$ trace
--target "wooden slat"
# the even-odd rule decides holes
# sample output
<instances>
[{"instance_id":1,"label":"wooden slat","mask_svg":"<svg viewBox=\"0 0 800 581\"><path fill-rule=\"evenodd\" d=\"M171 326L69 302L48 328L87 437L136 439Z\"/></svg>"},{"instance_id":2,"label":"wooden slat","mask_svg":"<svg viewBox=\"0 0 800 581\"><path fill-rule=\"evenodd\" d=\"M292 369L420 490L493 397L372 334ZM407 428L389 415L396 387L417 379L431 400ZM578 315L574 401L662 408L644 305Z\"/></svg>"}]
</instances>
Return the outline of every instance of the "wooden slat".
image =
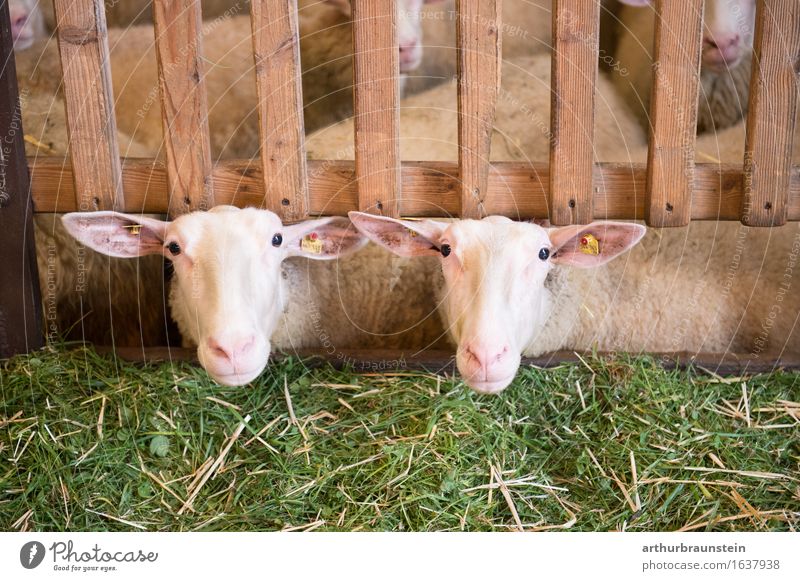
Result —
<instances>
[{"instance_id":1,"label":"wooden slat","mask_svg":"<svg viewBox=\"0 0 800 581\"><path fill-rule=\"evenodd\" d=\"M78 206L86 210L108 210L124 206L119 153L114 113L104 0L54 0L58 31L58 42L62 66L70 147Z\"/></svg>"},{"instance_id":2,"label":"wooden slat","mask_svg":"<svg viewBox=\"0 0 800 581\"><path fill-rule=\"evenodd\" d=\"M396 24L397 16L397 0L352 0L354 59L354 92L356 169L359 177L359 210L394 217L399 216L401 191L399 141L399 54Z\"/></svg>"},{"instance_id":3,"label":"wooden slat","mask_svg":"<svg viewBox=\"0 0 800 581\"><path fill-rule=\"evenodd\" d=\"M214 205L211 152L207 112L207 100L203 70L202 51L202 22L200 0L155 0L153 5L161 103L167 166L170 189L169 214L174 216L193 211L206 209Z\"/></svg>"},{"instance_id":4,"label":"wooden slat","mask_svg":"<svg viewBox=\"0 0 800 581\"><path fill-rule=\"evenodd\" d=\"M457 0L457 37L458 107L459 165L460 169L461 215L466 218L479 218L488 215L490 206L488 182L491 141L497 99L500 86L501 64L501 54L502 0Z\"/></svg>"},{"instance_id":5,"label":"wooden slat","mask_svg":"<svg viewBox=\"0 0 800 581\"><path fill-rule=\"evenodd\" d=\"M758 3L745 152L744 198L742 208L742 223L751 226L781 226L787 219L792 146L796 120L798 71L800 55L800 4L795 0L762 0Z\"/></svg>"},{"instance_id":6,"label":"wooden slat","mask_svg":"<svg viewBox=\"0 0 800 581\"><path fill-rule=\"evenodd\" d=\"M42 310L33 232L32 208L28 170L25 155L22 124L8 6L8 2L1 2L0 7L0 133L3 137L0 147L0 243L3 265L0 269L0 359L37 349L42 345Z\"/></svg>"},{"instance_id":7,"label":"wooden slat","mask_svg":"<svg viewBox=\"0 0 800 581\"><path fill-rule=\"evenodd\" d=\"M284 221L296 221L306 218L308 211L308 182L305 155L302 92L296 0L271 0L251 3L252 13L253 41L258 95L259 129L261 140L261 160L265 182L264 206L278 213Z\"/></svg>"},{"instance_id":8,"label":"wooden slat","mask_svg":"<svg viewBox=\"0 0 800 581\"><path fill-rule=\"evenodd\" d=\"M552 60L552 77L550 175L550 221L555 225L581 224L590 222L593 218L592 184L594 153L593 143L595 108L595 90L598 67L600 11L600 0L556 0L553 4L553 30L554 52Z\"/></svg>"},{"instance_id":9,"label":"wooden slat","mask_svg":"<svg viewBox=\"0 0 800 581\"><path fill-rule=\"evenodd\" d=\"M691 217L692 193L695 171L695 143L699 87L699 77L703 32L703 18L704 0L688 0L677 2L670 0L656 0L655 56L650 113L651 125L648 160L646 221L650 225L656 227L672 227L687 225Z\"/></svg>"},{"instance_id":10,"label":"wooden slat","mask_svg":"<svg viewBox=\"0 0 800 581\"><path fill-rule=\"evenodd\" d=\"M548 208L549 172L547 163L492 163L488 184L489 200L486 208L489 213L524 219L544 216ZM403 187L407 195L402 214L413 217L458 216L461 204L458 165L452 162L404 162L402 168ZM646 165L603 163L594 165L594 219L644 219ZM698 164L695 173L695 190L691 219L696 220L739 220L742 200L742 168L734 165ZM309 215L346 215L348 211L359 209L355 167L352 161L309 161ZM123 166L123 180L127 194L125 212L167 213L167 180L164 163L156 160L126 159ZM77 209L73 194L71 166L62 158L40 158L30 158L33 194L37 212L69 212ZM216 165L213 172L216 202L244 207L261 205L265 188L259 163L249 160L225 160ZM792 169L788 215L790 221L800 221L800 166Z\"/></svg>"}]
</instances>

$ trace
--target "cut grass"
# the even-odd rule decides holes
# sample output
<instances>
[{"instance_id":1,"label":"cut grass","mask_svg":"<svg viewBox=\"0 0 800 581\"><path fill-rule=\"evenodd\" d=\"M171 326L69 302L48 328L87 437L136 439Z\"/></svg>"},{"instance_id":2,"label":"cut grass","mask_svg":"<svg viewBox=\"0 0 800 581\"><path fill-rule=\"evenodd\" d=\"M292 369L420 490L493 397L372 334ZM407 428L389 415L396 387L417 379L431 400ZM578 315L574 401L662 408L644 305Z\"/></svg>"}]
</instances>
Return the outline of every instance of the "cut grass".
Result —
<instances>
[{"instance_id":1,"label":"cut grass","mask_svg":"<svg viewBox=\"0 0 800 581\"><path fill-rule=\"evenodd\" d=\"M84 349L60 347L0 362L0 529L5 530L463 530L796 530L800 525L800 375L785 373L725 380L694 371L665 371L649 358L598 360L547 370L525 369L502 396L477 396L456 379L413 373L365 376L326 368L309 369L296 359L275 365L246 389L216 386L201 369L188 364L134 365Z\"/></svg>"}]
</instances>

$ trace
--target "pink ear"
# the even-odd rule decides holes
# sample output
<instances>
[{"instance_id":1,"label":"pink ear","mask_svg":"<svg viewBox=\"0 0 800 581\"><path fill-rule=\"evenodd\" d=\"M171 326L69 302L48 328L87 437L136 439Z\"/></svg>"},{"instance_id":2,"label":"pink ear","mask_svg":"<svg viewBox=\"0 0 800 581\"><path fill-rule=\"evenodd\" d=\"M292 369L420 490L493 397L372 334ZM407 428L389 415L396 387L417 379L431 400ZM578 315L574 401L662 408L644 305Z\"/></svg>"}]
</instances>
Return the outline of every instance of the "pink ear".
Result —
<instances>
[{"instance_id":1,"label":"pink ear","mask_svg":"<svg viewBox=\"0 0 800 581\"><path fill-rule=\"evenodd\" d=\"M553 256L552 261L557 264L588 268L599 266L608 262L636 245L646 233L646 227L633 223L611 222L595 222L584 226L570 226L554 229L548 232L553 248Z\"/></svg>"},{"instance_id":2,"label":"pink ear","mask_svg":"<svg viewBox=\"0 0 800 581\"><path fill-rule=\"evenodd\" d=\"M446 224L428 220L413 221L407 220L400 220L358 212L350 212L349 216L354 225L366 236L375 243L400 256L407 257L413 257L429 255L440 255L439 247L442 234L446 228Z\"/></svg>"},{"instance_id":3,"label":"pink ear","mask_svg":"<svg viewBox=\"0 0 800 581\"><path fill-rule=\"evenodd\" d=\"M109 211L99 211L97 212L69 213L62 217L62 222L69 233L83 244L96 251L113 257L128 258L153 254L162 254L166 229L169 223L145 217Z\"/></svg>"},{"instance_id":4,"label":"pink ear","mask_svg":"<svg viewBox=\"0 0 800 581\"><path fill-rule=\"evenodd\" d=\"M300 256L317 260L332 260L352 253L362 248L369 241L353 225L348 219L339 217L331 217L299 223L285 228L284 233L285 244L290 256Z\"/></svg>"}]
</instances>

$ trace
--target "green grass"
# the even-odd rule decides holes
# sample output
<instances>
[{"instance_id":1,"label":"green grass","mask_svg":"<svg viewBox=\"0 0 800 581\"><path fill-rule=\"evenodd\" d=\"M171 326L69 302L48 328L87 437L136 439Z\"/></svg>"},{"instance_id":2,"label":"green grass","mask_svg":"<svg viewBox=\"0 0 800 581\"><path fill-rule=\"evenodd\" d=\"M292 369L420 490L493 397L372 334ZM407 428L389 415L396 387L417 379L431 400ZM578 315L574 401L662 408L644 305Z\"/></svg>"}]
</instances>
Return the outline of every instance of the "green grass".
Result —
<instances>
[{"instance_id":1,"label":"green grass","mask_svg":"<svg viewBox=\"0 0 800 581\"><path fill-rule=\"evenodd\" d=\"M567 365L551 370L525 369L501 397L475 395L457 380L416 373L366 376L324 368L309 369L296 359L274 366L248 388L225 388L212 383L201 369L188 364L132 365L83 349L50 349L0 363L0 530L271 530L292 528L322 530L514 530L518 519L526 529L613 530L797 530L800 523L800 375L784 373L722 381L698 371L666 371L648 359L587 360L586 365ZM213 475L198 487L204 469L223 456ZM239 436L230 440L247 415L251 418ZM194 489L192 509L180 510ZM742 393L745 381L750 423Z\"/></svg>"}]
</instances>

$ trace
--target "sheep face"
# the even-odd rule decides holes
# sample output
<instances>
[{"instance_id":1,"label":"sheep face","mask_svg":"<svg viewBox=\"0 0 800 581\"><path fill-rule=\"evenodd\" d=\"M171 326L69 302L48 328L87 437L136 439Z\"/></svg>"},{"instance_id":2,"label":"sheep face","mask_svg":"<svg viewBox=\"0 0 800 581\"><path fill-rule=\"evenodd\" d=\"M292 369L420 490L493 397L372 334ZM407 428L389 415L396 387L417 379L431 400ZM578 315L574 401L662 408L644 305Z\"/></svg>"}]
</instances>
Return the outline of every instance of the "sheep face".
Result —
<instances>
[{"instance_id":1,"label":"sheep face","mask_svg":"<svg viewBox=\"0 0 800 581\"><path fill-rule=\"evenodd\" d=\"M11 29L14 45L14 50L19 51L27 49L36 41L46 37L46 32L44 18L38 0L9 0L9 6L11 25Z\"/></svg>"},{"instance_id":2,"label":"sheep face","mask_svg":"<svg viewBox=\"0 0 800 581\"><path fill-rule=\"evenodd\" d=\"M255 379L265 368L271 348L270 339L280 319L286 300L283 292L281 262L291 256L329 260L356 250L367 242L342 218L325 218L289 226L283 225L276 215L269 211L219 206L210 211L187 214L169 222L113 212L68 213L63 219L66 229L79 241L97 251L114 257L133 257L159 253L173 262L175 274L170 297L173 317L178 323L184 337L196 345L199 361L213 379L224 385L243 385Z\"/></svg>"},{"instance_id":3,"label":"sheep face","mask_svg":"<svg viewBox=\"0 0 800 581\"><path fill-rule=\"evenodd\" d=\"M509 385L517 372L522 354L534 345L552 312L552 296L545 283L551 270L563 266L589 268L604 264L636 244L645 233L645 227L636 224L599 222L590 225L547 229L532 223L517 223L501 217L489 217L482 220L463 220L445 223L428 220L404 221L351 212L350 219L371 240L404 257L435 255L440 257L444 281L440 302L440 309L451 336L457 347L457 366L465 382L479 393L498 393Z\"/></svg>"},{"instance_id":4,"label":"sheep face","mask_svg":"<svg viewBox=\"0 0 800 581\"><path fill-rule=\"evenodd\" d=\"M752 49L755 24L755 0L706 0L705 5L702 58L703 68L715 73L720 73L737 66ZM634 6L642 6L653 3L652 0L620 0L624 3Z\"/></svg>"}]
</instances>

